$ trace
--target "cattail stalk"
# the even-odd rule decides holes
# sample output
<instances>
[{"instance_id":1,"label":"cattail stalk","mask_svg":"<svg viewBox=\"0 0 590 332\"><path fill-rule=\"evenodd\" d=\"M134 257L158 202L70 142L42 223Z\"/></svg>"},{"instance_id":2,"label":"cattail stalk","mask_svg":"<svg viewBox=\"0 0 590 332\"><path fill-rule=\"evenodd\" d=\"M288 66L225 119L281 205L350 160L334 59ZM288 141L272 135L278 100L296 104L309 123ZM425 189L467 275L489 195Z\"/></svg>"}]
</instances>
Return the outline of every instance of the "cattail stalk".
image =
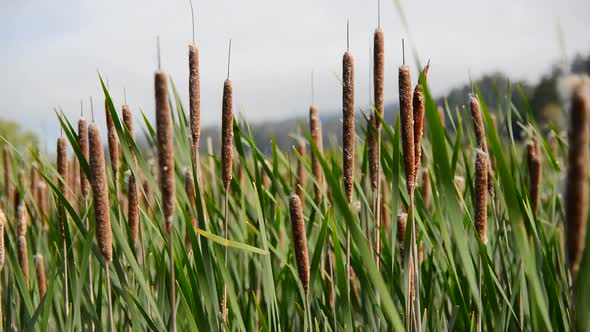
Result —
<instances>
[{"instance_id":1,"label":"cattail stalk","mask_svg":"<svg viewBox=\"0 0 590 332\"><path fill-rule=\"evenodd\" d=\"M302 202L304 201L304 196L305 174L305 168L303 164L302 160L305 160L307 154L306 151L306 147L304 143L300 142L297 146L297 151L301 158L297 160L297 168L296 170L297 174L297 178L296 193Z\"/></svg>"},{"instance_id":2,"label":"cattail stalk","mask_svg":"<svg viewBox=\"0 0 590 332\"><path fill-rule=\"evenodd\" d=\"M323 153L323 143L321 121L319 115L319 109L315 105L311 105L309 113L310 128L311 138L311 144L315 145L319 154ZM311 153L312 171L316 184L314 187L315 198L318 203L322 197L323 185L323 174L320 162L318 157L312 148Z\"/></svg>"},{"instance_id":3,"label":"cattail stalk","mask_svg":"<svg viewBox=\"0 0 590 332\"><path fill-rule=\"evenodd\" d=\"M65 227L67 220L67 215L65 211L65 208L62 203L58 201L58 215L60 231L61 231L63 252L64 256L64 282L65 314L66 318L69 314L69 295L68 272L68 257L65 236ZM59 191L63 194L65 199L67 199L68 188L66 182L68 178L68 164L66 138L60 137L57 141L57 166L59 177Z\"/></svg>"},{"instance_id":4,"label":"cattail stalk","mask_svg":"<svg viewBox=\"0 0 590 332\"><path fill-rule=\"evenodd\" d=\"M540 183L542 166L540 153L538 145L535 141L532 141L527 144L527 161L529 177L529 193L533 214L536 215L538 211L539 201L539 197L540 189L539 187Z\"/></svg>"},{"instance_id":5,"label":"cattail stalk","mask_svg":"<svg viewBox=\"0 0 590 332\"><path fill-rule=\"evenodd\" d=\"M93 195L95 222L95 234L98 248L104 260L104 268L106 272L109 318L109 322L111 331L115 330L112 313L112 304L109 269L109 263L112 262L112 237L109 206L108 189L107 185L105 160L99 127L93 122L89 127L89 147L91 179L90 179Z\"/></svg>"},{"instance_id":6,"label":"cattail stalk","mask_svg":"<svg viewBox=\"0 0 590 332\"><path fill-rule=\"evenodd\" d=\"M35 267L38 287L39 289L39 295L41 299L45 296L47 289L46 275L45 270L44 259L43 255L37 254L34 258Z\"/></svg>"},{"instance_id":7,"label":"cattail stalk","mask_svg":"<svg viewBox=\"0 0 590 332\"><path fill-rule=\"evenodd\" d=\"M565 206L566 222L566 235L567 251L570 271L573 282L575 284L584 250L586 235L589 191L587 182L589 169L588 165L590 134L590 85L587 78L575 88L572 98L568 136L569 145L568 152L568 166L566 178Z\"/></svg>"},{"instance_id":8,"label":"cattail stalk","mask_svg":"<svg viewBox=\"0 0 590 332\"><path fill-rule=\"evenodd\" d=\"M233 92L232 83L229 78L224 81L222 108L222 178L225 194L224 223L224 236L226 240L228 238L229 202L229 188L232 177L233 153ZM227 322L227 287L224 283L221 307L222 316L224 317L224 327ZM228 252L227 247L225 247L225 263L227 268Z\"/></svg>"},{"instance_id":9,"label":"cattail stalk","mask_svg":"<svg viewBox=\"0 0 590 332\"><path fill-rule=\"evenodd\" d=\"M188 209L191 220L191 224L193 228L198 228L198 219L196 213L197 209L195 197L196 196L196 192L193 178L189 169L188 168L185 172L184 182L186 194L188 195L189 205Z\"/></svg>"},{"instance_id":10,"label":"cattail stalk","mask_svg":"<svg viewBox=\"0 0 590 332\"><path fill-rule=\"evenodd\" d=\"M171 293L170 299L171 317L170 331L176 331L176 304L173 245L173 221L176 202L175 197L175 179L174 148L172 118L169 105L167 85L168 77L164 72L158 70L155 74L156 123L157 127L157 141L159 165L159 176L160 188L162 195L162 202L166 231L168 235L168 245L171 281L170 289Z\"/></svg>"}]
</instances>

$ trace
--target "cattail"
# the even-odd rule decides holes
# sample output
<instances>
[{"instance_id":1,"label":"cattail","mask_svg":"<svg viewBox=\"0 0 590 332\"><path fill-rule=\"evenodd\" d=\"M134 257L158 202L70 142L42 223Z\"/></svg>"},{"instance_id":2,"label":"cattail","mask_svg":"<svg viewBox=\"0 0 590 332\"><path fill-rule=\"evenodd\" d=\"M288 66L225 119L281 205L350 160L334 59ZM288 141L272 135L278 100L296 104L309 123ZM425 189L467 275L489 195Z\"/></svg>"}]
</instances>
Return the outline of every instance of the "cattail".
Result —
<instances>
[{"instance_id":1,"label":"cattail","mask_svg":"<svg viewBox=\"0 0 590 332\"><path fill-rule=\"evenodd\" d=\"M4 189L4 193L8 199L9 201L10 199L10 195L11 191L10 186L10 154L8 146L5 143L3 146L3 161Z\"/></svg>"},{"instance_id":2,"label":"cattail","mask_svg":"<svg viewBox=\"0 0 590 332\"><path fill-rule=\"evenodd\" d=\"M349 203L352 201L352 197L354 182L354 160L355 138L354 98L354 66L352 53L349 51L345 51L343 58L343 166L344 188L346 197Z\"/></svg>"},{"instance_id":3,"label":"cattail","mask_svg":"<svg viewBox=\"0 0 590 332\"><path fill-rule=\"evenodd\" d=\"M382 118L384 111L384 82L385 62L384 39L383 29L377 28L374 34L373 68L374 96L374 107L376 113L377 111ZM381 120L377 117L374 123L376 131L379 132L381 125Z\"/></svg>"},{"instance_id":4,"label":"cattail","mask_svg":"<svg viewBox=\"0 0 590 332\"><path fill-rule=\"evenodd\" d=\"M29 188L30 195L34 197L34 195L36 188L38 180L38 173L36 167L36 163L33 162L30 169Z\"/></svg>"},{"instance_id":5,"label":"cattail","mask_svg":"<svg viewBox=\"0 0 590 332\"><path fill-rule=\"evenodd\" d=\"M39 181L37 187L36 191L38 206L42 215L41 222L42 228L46 230L47 224L46 219L49 213L49 199L48 188L44 181Z\"/></svg>"},{"instance_id":6,"label":"cattail","mask_svg":"<svg viewBox=\"0 0 590 332\"><path fill-rule=\"evenodd\" d=\"M538 145L535 141L532 141L527 144L527 162L529 173L529 192L532 208L533 213L536 214L538 210L539 200L539 187L541 175L541 171L542 167L541 158Z\"/></svg>"},{"instance_id":7,"label":"cattail","mask_svg":"<svg viewBox=\"0 0 590 332\"><path fill-rule=\"evenodd\" d=\"M90 166L91 176L90 180L94 199L95 229L95 233L99 250L107 262L112 262L112 238L109 207L108 188L106 178L106 171L103 148L101 140L99 127L93 123L89 127L89 142Z\"/></svg>"},{"instance_id":8,"label":"cattail","mask_svg":"<svg viewBox=\"0 0 590 332\"><path fill-rule=\"evenodd\" d=\"M28 263L28 259L27 244L25 236L21 235L19 235L17 239L17 251L19 263L25 282L26 285L28 285L29 280Z\"/></svg>"},{"instance_id":9,"label":"cattail","mask_svg":"<svg viewBox=\"0 0 590 332\"><path fill-rule=\"evenodd\" d=\"M588 167L590 132L589 126L590 116L590 87L587 78L576 87L572 97L572 103L570 111L570 123L568 135L569 144L568 153L568 164L565 199L566 229L568 259L573 280L576 280L584 248L588 210Z\"/></svg>"},{"instance_id":10,"label":"cattail","mask_svg":"<svg viewBox=\"0 0 590 332\"><path fill-rule=\"evenodd\" d=\"M430 182L429 173L427 168L422 168L421 171L421 184L422 196L424 203L424 204L427 209L430 205L432 197L432 194Z\"/></svg>"},{"instance_id":11,"label":"cattail","mask_svg":"<svg viewBox=\"0 0 590 332\"><path fill-rule=\"evenodd\" d=\"M479 236L482 242L485 244L487 243L486 231L487 221L487 206L488 170L489 163L487 153L481 149L477 149L476 155L475 172L475 225Z\"/></svg>"},{"instance_id":12,"label":"cattail","mask_svg":"<svg viewBox=\"0 0 590 332\"><path fill-rule=\"evenodd\" d=\"M17 227L17 235L20 236L26 236L27 229L26 208L24 202L21 202L18 206L16 215Z\"/></svg>"},{"instance_id":13,"label":"cattail","mask_svg":"<svg viewBox=\"0 0 590 332\"><path fill-rule=\"evenodd\" d=\"M43 298L46 293L47 289L46 274L45 272L44 259L43 255L39 254L38 254L34 256L35 269L36 271L37 282L39 290L39 294L40 298Z\"/></svg>"},{"instance_id":14,"label":"cattail","mask_svg":"<svg viewBox=\"0 0 590 332\"><path fill-rule=\"evenodd\" d=\"M309 264L307 243L306 234L300 198L296 194L292 194L289 198L289 203L290 215L292 226L292 233L294 249L300 280L304 289L306 296L309 294Z\"/></svg>"},{"instance_id":15,"label":"cattail","mask_svg":"<svg viewBox=\"0 0 590 332\"><path fill-rule=\"evenodd\" d=\"M414 127L413 131L414 139L414 145L415 165L416 173L420 170L421 160L421 141L423 136L424 122L425 104L423 88L423 84L425 84L427 75L429 68L429 64L427 64L422 73L418 83L415 87L413 94L413 98L412 103L413 107Z\"/></svg>"},{"instance_id":16,"label":"cattail","mask_svg":"<svg viewBox=\"0 0 590 332\"><path fill-rule=\"evenodd\" d=\"M470 97L470 105L473 124L477 143L478 148L487 153L488 149L487 148L486 134L479 102L475 96Z\"/></svg>"},{"instance_id":17,"label":"cattail","mask_svg":"<svg viewBox=\"0 0 590 332\"><path fill-rule=\"evenodd\" d=\"M319 153L323 153L323 143L321 121L319 115L319 110L316 106L312 105L309 112L310 129L312 142L311 143L315 145ZM315 179L317 183L314 187L316 201L320 200L322 194L323 180L323 174L321 166L317 155L312 148L311 154L312 168L312 172Z\"/></svg>"},{"instance_id":18,"label":"cattail","mask_svg":"<svg viewBox=\"0 0 590 332\"><path fill-rule=\"evenodd\" d=\"M297 151L302 159L298 158L297 163L297 178L296 193L303 202L304 200L304 196L305 174L305 168L301 159L305 160L306 156L306 147L304 143L300 142L297 146Z\"/></svg>"},{"instance_id":19,"label":"cattail","mask_svg":"<svg viewBox=\"0 0 590 332\"><path fill-rule=\"evenodd\" d=\"M437 106L437 111L439 119L443 128L446 128L446 115L445 111L443 107L439 106L438 108Z\"/></svg>"},{"instance_id":20,"label":"cattail","mask_svg":"<svg viewBox=\"0 0 590 332\"><path fill-rule=\"evenodd\" d=\"M224 188L227 192L232 178L233 148L233 112L232 108L233 102L233 93L232 82L227 78L224 83L223 93L222 114L222 179Z\"/></svg>"},{"instance_id":21,"label":"cattail","mask_svg":"<svg viewBox=\"0 0 590 332\"><path fill-rule=\"evenodd\" d=\"M5 213L0 209L0 271L2 271L5 261L5 252L4 235L4 231L7 220Z\"/></svg>"},{"instance_id":22,"label":"cattail","mask_svg":"<svg viewBox=\"0 0 590 332\"><path fill-rule=\"evenodd\" d=\"M175 179L174 150L173 133L171 113L169 105L167 85L167 75L161 71L156 71L155 76L156 121L157 125L157 141L159 164L159 173L160 187L162 195L162 203L166 228L167 233L171 233L173 224L173 218L176 201L175 200Z\"/></svg>"},{"instance_id":23,"label":"cattail","mask_svg":"<svg viewBox=\"0 0 590 332\"><path fill-rule=\"evenodd\" d=\"M190 117L191 141L191 153L193 164L198 168L198 154L200 135L200 85L199 62L199 53L198 48L193 45L189 45L189 95Z\"/></svg>"},{"instance_id":24,"label":"cattail","mask_svg":"<svg viewBox=\"0 0 590 332\"><path fill-rule=\"evenodd\" d=\"M57 139L57 166L59 177L59 190L63 195L65 199L68 199L68 194L69 190L66 182L68 178L68 162L66 140L63 136ZM65 237L65 225L67 216L65 212L65 208L62 206L58 209L59 217L59 222L62 238L63 240Z\"/></svg>"},{"instance_id":25,"label":"cattail","mask_svg":"<svg viewBox=\"0 0 590 332\"><path fill-rule=\"evenodd\" d=\"M197 210L196 202L195 195L196 197L196 192L193 178L191 172L188 168L185 171L185 175L184 180L185 190L189 200L189 214L191 219L191 223L193 228L198 228L198 220L195 214Z\"/></svg>"},{"instance_id":26,"label":"cattail","mask_svg":"<svg viewBox=\"0 0 590 332\"><path fill-rule=\"evenodd\" d=\"M410 66L403 64L399 69L399 96L401 123L401 137L402 139L404 164L406 177L406 182L408 193L413 193L415 183L416 171L415 155L414 126L414 118L412 100L412 92L410 70Z\"/></svg>"},{"instance_id":27,"label":"cattail","mask_svg":"<svg viewBox=\"0 0 590 332\"><path fill-rule=\"evenodd\" d=\"M109 156L114 179L116 184L118 178L119 162L119 145L116 131L110 108L106 99L105 100L105 112L107 128L107 135L109 152Z\"/></svg>"},{"instance_id":28,"label":"cattail","mask_svg":"<svg viewBox=\"0 0 590 332\"><path fill-rule=\"evenodd\" d=\"M89 158L88 135L88 126L86 121L83 117L78 122L78 143L83 156L87 162ZM89 185L88 180L85 173L82 168L81 161L80 163L80 188L81 196L84 200L87 198L89 189L88 187Z\"/></svg>"},{"instance_id":29,"label":"cattail","mask_svg":"<svg viewBox=\"0 0 590 332\"><path fill-rule=\"evenodd\" d=\"M136 243L139 238L139 192L137 181L135 174L131 171L128 181L127 210L128 221L133 241ZM131 156L131 162L135 168L137 166L137 159L133 149L132 148L132 143L135 138L133 126L133 116L127 104L122 106L123 121L129 133L130 139L133 141L129 143L129 148Z\"/></svg>"}]
</instances>

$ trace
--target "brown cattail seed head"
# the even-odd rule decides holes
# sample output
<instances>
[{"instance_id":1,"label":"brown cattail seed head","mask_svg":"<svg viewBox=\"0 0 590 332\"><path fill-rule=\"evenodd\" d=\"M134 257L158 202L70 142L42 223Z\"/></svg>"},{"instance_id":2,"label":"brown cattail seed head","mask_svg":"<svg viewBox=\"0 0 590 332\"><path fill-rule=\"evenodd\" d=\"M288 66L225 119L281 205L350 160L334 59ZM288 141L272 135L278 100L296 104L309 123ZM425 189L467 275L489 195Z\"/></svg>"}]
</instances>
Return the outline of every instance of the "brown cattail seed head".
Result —
<instances>
[{"instance_id":1,"label":"brown cattail seed head","mask_svg":"<svg viewBox=\"0 0 590 332\"><path fill-rule=\"evenodd\" d=\"M305 174L305 168L302 161L306 159L306 147L303 142L299 142L297 146L297 151L301 158L301 159L297 158L297 180L296 193L303 202L304 196Z\"/></svg>"},{"instance_id":2,"label":"brown cattail seed head","mask_svg":"<svg viewBox=\"0 0 590 332\"><path fill-rule=\"evenodd\" d=\"M532 141L527 144L527 162L529 173L529 192L531 203L532 210L534 214L537 214L539 203L539 188L541 176L541 172L542 166L540 153L538 145L535 141Z\"/></svg>"},{"instance_id":3,"label":"brown cattail seed head","mask_svg":"<svg viewBox=\"0 0 590 332\"><path fill-rule=\"evenodd\" d=\"M189 45L189 101L190 111L191 151L191 157L196 168L197 166L198 154L200 135L200 85L199 62L199 50L193 45Z\"/></svg>"},{"instance_id":4,"label":"brown cattail seed head","mask_svg":"<svg viewBox=\"0 0 590 332\"><path fill-rule=\"evenodd\" d=\"M138 185L134 174L130 174L128 182L128 208L127 212L128 220L129 225L133 241L137 242L139 238L139 198Z\"/></svg>"},{"instance_id":5,"label":"brown cattail seed head","mask_svg":"<svg viewBox=\"0 0 590 332\"><path fill-rule=\"evenodd\" d=\"M227 192L232 178L233 152L233 93L232 82L227 78L224 83L222 107L222 179L224 188Z\"/></svg>"},{"instance_id":6,"label":"brown cattail seed head","mask_svg":"<svg viewBox=\"0 0 590 332\"><path fill-rule=\"evenodd\" d=\"M162 204L166 228L167 233L172 232L174 209L175 211L175 177L174 154L173 129L172 120L168 97L167 83L168 77L163 71L157 71L155 75L156 122L157 124L157 141L159 165L159 176L160 188L162 195Z\"/></svg>"},{"instance_id":7,"label":"brown cattail seed head","mask_svg":"<svg viewBox=\"0 0 590 332\"><path fill-rule=\"evenodd\" d=\"M88 160L89 156L88 137L88 126L86 120L83 118L81 118L78 123L78 143L81 151L85 159ZM85 173L80 162L80 185L81 195L83 199L87 199L89 189L88 188L88 181Z\"/></svg>"},{"instance_id":8,"label":"brown cattail seed head","mask_svg":"<svg viewBox=\"0 0 590 332\"><path fill-rule=\"evenodd\" d=\"M0 208L0 271L2 271L4 265L5 259L5 250L4 235L4 231L7 220L6 216L2 210Z\"/></svg>"},{"instance_id":9,"label":"brown cattail seed head","mask_svg":"<svg viewBox=\"0 0 590 332\"><path fill-rule=\"evenodd\" d=\"M188 168L185 172L184 182L186 194L187 194L189 202L189 213L191 220L192 227L194 228L198 227L198 220L196 214L197 209L195 195L196 197L196 192L193 178L189 169Z\"/></svg>"},{"instance_id":10,"label":"brown cattail seed head","mask_svg":"<svg viewBox=\"0 0 590 332\"><path fill-rule=\"evenodd\" d=\"M399 95L401 123L401 136L402 140L404 164L406 177L406 182L408 193L413 193L415 182L416 172L415 155L414 118L412 100L412 92L410 71L410 67L407 65L402 65L399 69Z\"/></svg>"},{"instance_id":11,"label":"brown cattail seed head","mask_svg":"<svg viewBox=\"0 0 590 332\"><path fill-rule=\"evenodd\" d=\"M416 173L420 170L421 160L421 143L423 135L424 123L424 119L425 105L423 89L422 85L420 83L415 86L413 97L414 126L413 135L414 133L414 149Z\"/></svg>"},{"instance_id":12,"label":"brown cattail seed head","mask_svg":"<svg viewBox=\"0 0 590 332\"><path fill-rule=\"evenodd\" d=\"M311 145L313 143L317 148L317 152L322 153L323 151L323 141L322 134L321 121L319 115L319 110L316 106L312 105L309 112L311 140L312 139ZM323 174L322 170L321 165L317 156L312 149L311 155L312 167L312 172L314 177L317 184L314 188L315 194L315 198L318 202L321 198L321 194L323 185Z\"/></svg>"},{"instance_id":13,"label":"brown cattail seed head","mask_svg":"<svg viewBox=\"0 0 590 332\"><path fill-rule=\"evenodd\" d=\"M17 225L17 235L20 236L26 236L27 228L26 207L23 200L17 207L16 215Z\"/></svg>"},{"instance_id":14,"label":"brown cattail seed head","mask_svg":"<svg viewBox=\"0 0 590 332\"><path fill-rule=\"evenodd\" d=\"M69 190L66 182L68 178L68 166L67 149L66 140L63 136L57 139L57 168L59 176L59 188L60 192L64 195L65 199L68 199L68 194ZM65 238L65 225L67 216L65 212L65 208L61 207L58 210L59 218L59 222L62 239Z\"/></svg>"},{"instance_id":15,"label":"brown cattail seed head","mask_svg":"<svg viewBox=\"0 0 590 332\"><path fill-rule=\"evenodd\" d=\"M105 113L107 128L107 136L108 142L109 154L111 165L112 170L115 181L118 179L119 159L119 145L116 131L110 108L106 99L105 100Z\"/></svg>"},{"instance_id":16,"label":"brown cattail seed head","mask_svg":"<svg viewBox=\"0 0 590 332\"><path fill-rule=\"evenodd\" d=\"M569 142L565 200L566 204L566 223L567 251L572 278L576 280L584 248L588 210L588 167L590 132L589 122L590 118L590 85L587 78L575 88L572 99L568 137Z\"/></svg>"},{"instance_id":17,"label":"brown cattail seed head","mask_svg":"<svg viewBox=\"0 0 590 332\"><path fill-rule=\"evenodd\" d=\"M29 278L28 263L28 258L27 245L25 236L21 235L19 235L17 239L17 251L19 263L26 284L28 285Z\"/></svg>"},{"instance_id":18,"label":"brown cattail seed head","mask_svg":"<svg viewBox=\"0 0 590 332\"><path fill-rule=\"evenodd\" d=\"M374 92L374 107L376 112L383 116L384 108L384 79L385 63L384 40L384 34L381 29L377 29L374 34L373 70ZM375 125L376 130L379 131L381 127L381 122L379 118L376 118Z\"/></svg>"},{"instance_id":19,"label":"brown cattail seed head","mask_svg":"<svg viewBox=\"0 0 590 332\"><path fill-rule=\"evenodd\" d=\"M482 150L487 153L488 149L487 148L487 144L484 124L481 110L479 102L476 97L471 97L470 101L470 105L473 124L478 147Z\"/></svg>"},{"instance_id":20,"label":"brown cattail seed head","mask_svg":"<svg viewBox=\"0 0 590 332\"><path fill-rule=\"evenodd\" d=\"M94 123L89 126L89 138L90 166L91 176L90 180L94 199L95 229L95 233L99 250L107 262L112 262L112 239L109 207L108 190L106 176L106 169L103 148L101 140L99 127Z\"/></svg>"},{"instance_id":21,"label":"brown cattail seed head","mask_svg":"<svg viewBox=\"0 0 590 332\"><path fill-rule=\"evenodd\" d=\"M354 182L354 160L355 138L354 98L354 68L353 57L350 51L344 52L343 61L343 166L344 188L346 197L349 203L352 201L352 197Z\"/></svg>"},{"instance_id":22,"label":"brown cattail seed head","mask_svg":"<svg viewBox=\"0 0 590 332\"><path fill-rule=\"evenodd\" d=\"M487 221L487 207L488 169L489 163L487 153L481 149L477 149L475 167L475 225L479 236L482 242L485 244L487 243L486 231Z\"/></svg>"},{"instance_id":23,"label":"brown cattail seed head","mask_svg":"<svg viewBox=\"0 0 590 332\"><path fill-rule=\"evenodd\" d=\"M46 294L47 288L46 275L45 271L44 258L42 255L38 254L34 256L35 269L36 271L37 282L39 290L39 295L41 299Z\"/></svg>"},{"instance_id":24,"label":"brown cattail seed head","mask_svg":"<svg viewBox=\"0 0 590 332\"><path fill-rule=\"evenodd\" d=\"M309 264L307 243L305 227L300 199L295 193L289 197L289 205L292 228L292 233L294 246L294 250L299 274L302 285L306 295L309 293Z\"/></svg>"}]
</instances>

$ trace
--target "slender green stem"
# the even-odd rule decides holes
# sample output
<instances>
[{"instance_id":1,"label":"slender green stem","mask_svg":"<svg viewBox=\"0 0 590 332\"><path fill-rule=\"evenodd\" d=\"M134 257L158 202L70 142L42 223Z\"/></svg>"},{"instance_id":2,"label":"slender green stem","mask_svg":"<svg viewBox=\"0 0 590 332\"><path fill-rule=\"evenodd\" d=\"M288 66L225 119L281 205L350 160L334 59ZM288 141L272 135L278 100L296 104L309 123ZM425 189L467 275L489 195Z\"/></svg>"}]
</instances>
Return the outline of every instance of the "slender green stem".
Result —
<instances>
[{"instance_id":1,"label":"slender green stem","mask_svg":"<svg viewBox=\"0 0 590 332\"><path fill-rule=\"evenodd\" d=\"M108 311L109 327L109 331L115 331L114 326L112 303L111 283L109 269L109 263L105 262L104 267L106 274L107 289L108 305Z\"/></svg>"},{"instance_id":2,"label":"slender green stem","mask_svg":"<svg viewBox=\"0 0 590 332\"><path fill-rule=\"evenodd\" d=\"M169 332L176 332L176 300L175 277L174 255L173 242L173 228L168 233L168 239L169 243L168 248L170 267L170 311L171 311Z\"/></svg>"}]
</instances>

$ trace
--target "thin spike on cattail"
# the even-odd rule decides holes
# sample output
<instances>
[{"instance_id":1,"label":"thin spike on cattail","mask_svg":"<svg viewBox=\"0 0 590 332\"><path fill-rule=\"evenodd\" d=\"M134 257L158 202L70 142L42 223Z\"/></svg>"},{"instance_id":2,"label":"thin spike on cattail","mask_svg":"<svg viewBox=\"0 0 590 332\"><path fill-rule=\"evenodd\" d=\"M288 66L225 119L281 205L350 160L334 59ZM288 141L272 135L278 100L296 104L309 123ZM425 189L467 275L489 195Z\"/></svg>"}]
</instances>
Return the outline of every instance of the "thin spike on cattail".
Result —
<instances>
[{"instance_id":1,"label":"thin spike on cattail","mask_svg":"<svg viewBox=\"0 0 590 332\"><path fill-rule=\"evenodd\" d=\"M577 86L573 92L568 135L569 146L568 151L568 166L566 178L565 206L566 224L566 238L569 266L572 277L575 283L581 262L585 244L587 223L589 190L587 181L589 170L588 164L590 135L590 85L589 80L587 77Z\"/></svg>"},{"instance_id":2,"label":"thin spike on cattail","mask_svg":"<svg viewBox=\"0 0 590 332\"><path fill-rule=\"evenodd\" d=\"M297 178L296 193L299 197L302 202L304 201L305 172L305 168L301 159L306 160L305 159L307 154L305 145L302 141L297 146L297 151L301 158L302 159L297 158Z\"/></svg>"},{"instance_id":3,"label":"thin spike on cattail","mask_svg":"<svg viewBox=\"0 0 590 332\"><path fill-rule=\"evenodd\" d=\"M28 257L27 243L24 235L19 235L17 239L17 250L19 265L23 274L24 279L25 283L28 287L29 280Z\"/></svg>"},{"instance_id":4,"label":"thin spike on cattail","mask_svg":"<svg viewBox=\"0 0 590 332\"><path fill-rule=\"evenodd\" d=\"M198 166L198 155L200 135L200 84L199 61L199 49L194 45L189 45L189 100L190 112L191 152L192 161L196 168Z\"/></svg>"},{"instance_id":5,"label":"thin spike on cattail","mask_svg":"<svg viewBox=\"0 0 590 332\"><path fill-rule=\"evenodd\" d=\"M233 89L231 80L226 79L224 83L223 93L222 110L222 179L224 188L227 192L232 178L233 158Z\"/></svg>"},{"instance_id":6,"label":"thin spike on cattail","mask_svg":"<svg viewBox=\"0 0 590 332\"><path fill-rule=\"evenodd\" d=\"M310 128L311 138L311 144L315 145L319 154L323 153L323 142L321 122L319 114L319 109L315 105L311 105L309 113ZM311 150L312 172L314 177L317 183L314 187L315 196L316 202L320 200L322 196L323 180L323 174L320 162L316 153L315 153L313 149Z\"/></svg>"},{"instance_id":7,"label":"thin spike on cattail","mask_svg":"<svg viewBox=\"0 0 590 332\"><path fill-rule=\"evenodd\" d=\"M64 137L60 137L57 141L57 166L59 177L59 189L62 194L67 201L68 195L69 190L66 182L68 178L68 163L66 139ZM67 215L64 206L63 208L60 203L59 214L59 222L62 238L63 239L65 235L65 226Z\"/></svg>"},{"instance_id":8,"label":"thin spike on cattail","mask_svg":"<svg viewBox=\"0 0 590 332\"><path fill-rule=\"evenodd\" d=\"M45 296L47 289L47 283L45 269L44 259L43 255L39 254L38 254L34 256L34 259L36 274L39 293L40 298L43 298Z\"/></svg>"},{"instance_id":9,"label":"thin spike on cattail","mask_svg":"<svg viewBox=\"0 0 590 332\"><path fill-rule=\"evenodd\" d=\"M406 178L406 184L408 193L412 194L414 189L416 173L415 152L414 123L414 118L412 100L412 88L410 72L410 67L405 64L399 67L399 94L401 129L401 134L403 150L403 155Z\"/></svg>"},{"instance_id":10,"label":"thin spike on cattail","mask_svg":"<svg viewBox=\"0 0 590 332\"><path fill-rule=\"evenodd\" d=\"M535 141L530 141L527 145L527 160L529 180L529 194L531 202L532 212L536 215L538 211L539 201L540 186L541 172L542 166L540 153L538 145Z\"/></svg>"},{"instance_id":11,"label":"thin spike on cattail","mask_svg":"<svg viewBox=\"0 0 590 332\"><path fill-rule=\"evenodd\" d=\"M300 279L306 296L309 294L309 263L307 241L304 221L300 198L296 194L292 194L289 198L289 205L292 228L292 233L295 256Z\"/></svg>"},{"instance_id":12,"label":"thin spike on cattail","mask_svg":"<svg viewBox=\"0 0 590 332\"><path fill-rule=\"evenodd\" d=\"M110 216L109 209L110 209L106 176L106 169L103 148L98 125L93 122L89 127L89 144L90 166L91 176L90 180L94 199L93 200L95 220L95 233L98 247L104 259L108 262L112 262L112 238Z\"/></svg>"},{"instance_id":13,"label":"thin spike on cattail","mask_svg":"<svg viewBox=\"0 0 590 332\"><path fill-rule=\"evenodd\" d=\"M487 206L488 172L489 162L487 153L481 149L477 149L476 155L475 170L475 224L478 235L483 244L487 244L487 239L486 231L487 225Z\"/></svg>"},{"instance_id":14,"label":"thin spike on cattail","mask_svg":"<svg viewBox=\"0 0 590 332\"><path fill-rule=\"evenodd\" d=\"M354 182L354 165L355 135L354 95L354 62L352 54L350 51L345 51L343 58L343 169L344 187L345 195L349 203L352 201L352 197Z\"/></svg>"},{"instance_id":15,"label":"thin spike on cattail","mask_svg":"<svg viewBox=\"0 0 590 332\"><path fill-rule=\"evenodd\" d=\"M175 198L175 179L174 146L172 120L168 97L168 91L167 87L168 77L163 71L157 71L155 75L156 122L157 124L157 140L159 167L159 176L160 188L162 195L162 204L166 229L169 234L172 232L174 211L176 203Z\"/></svg>"}]
</instances>

